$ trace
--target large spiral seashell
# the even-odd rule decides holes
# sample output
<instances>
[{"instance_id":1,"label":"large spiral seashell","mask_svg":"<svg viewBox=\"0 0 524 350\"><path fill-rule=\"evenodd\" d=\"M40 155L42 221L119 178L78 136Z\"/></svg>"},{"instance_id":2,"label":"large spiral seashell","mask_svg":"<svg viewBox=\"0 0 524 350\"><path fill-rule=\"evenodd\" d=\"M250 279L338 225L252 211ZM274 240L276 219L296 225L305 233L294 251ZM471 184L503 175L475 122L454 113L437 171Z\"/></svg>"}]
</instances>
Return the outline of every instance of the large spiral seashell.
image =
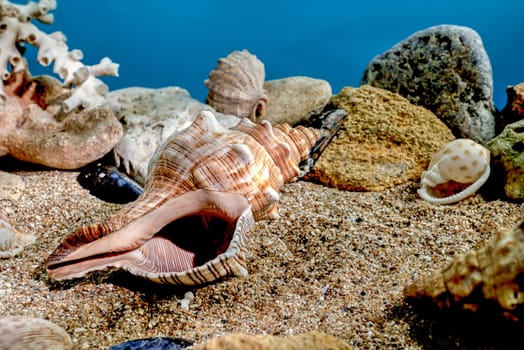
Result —
<instances>
[{"instance_id":1,"label":"large spiral seashell","mask_svg":"<svg viewBox=\"0 0 524 350\"><path fill-rule=\"evenodd\" d=\"M209 77L204 84L210 89L205 102L213 107L216 111L226 114L230 114L241 117L245 117L255 122L260 121L260 118L264 116L266 111L267 98L266 93L263 87L265 76L264 64L254 55L245 50L241 51L234 51L226 57L219 59L217 67L209 73Z\"/></svg>"},{"instance_id":2,"label":"large spiral seashell","mask_svg":"<svg viewBox=\"0 0 524 350\"><path fill-rule=\"evenodd\" d=\"M245 119L232 129L224 129L210 111L202 111L189 127L172 135L153 157L144 193L136 200L102 223L81 228L66 238L48 258L47 271L53 279L66 279L80 277L91 271L114 267L118 267L157 282L192 285L206 283L228 275L245 276L247 271L242 252L245 233L253 224L254 220L274 219L278 217L277 204L281 185L299 176L298 163L306 157L320 135L316 129L283 125L273 127L267 122L255 124Z\"/></svg>"},{"instance_id":3,"label":"large spiral seashell","mask_svg":"<svg viewBox=\"0 0 524 350\"><path fill-rule=\"evenodd\" d=\"M49 321L42 319L24 316L2 316L0 319L0 349L4 350L25 350L29 349L36 350L47 350L51 349L60 350L68 350L74 348L70 337L66 331L57 325Z\"/></svg>"},{"instance_id":4,"label":"large spiral seashell","mask_svg":"<svg viewBox=\"0 0 524 350\"><path fill-rule=\"evenodd\" d=\"M422 175L421 180L421 188L417 191L421 198L432 203L439 204L447 204L456 202L474 194L487 180L490 174L490 152L486 148L470 139L457 139L448 143L432 156L427 172L426 170ZM457 188L459 189L458 193L452 193ZM436 194L440 194L445 193L444 197Z\"/></svg>"},{"instance_id":5,"label":"large spiral seashell","mask_svg":"<svg viewBox=\"0 0 524 350\"><path fill-rule=\"evenodd\" d=\"M463 255L455 257L447 266L419 279L404 289L404 295L408 298L419 299L426 298L435 301L439 307L447 307L458 304L470 310L475 310L482 301L495 301L500 307L502 311L509 314L524 303L524 291L522 287L522 276L524 272L524 221L522 221L512 229L500 229L494 238L485 246L477 250L472 250Z\"/></svg>"}]
</instances>

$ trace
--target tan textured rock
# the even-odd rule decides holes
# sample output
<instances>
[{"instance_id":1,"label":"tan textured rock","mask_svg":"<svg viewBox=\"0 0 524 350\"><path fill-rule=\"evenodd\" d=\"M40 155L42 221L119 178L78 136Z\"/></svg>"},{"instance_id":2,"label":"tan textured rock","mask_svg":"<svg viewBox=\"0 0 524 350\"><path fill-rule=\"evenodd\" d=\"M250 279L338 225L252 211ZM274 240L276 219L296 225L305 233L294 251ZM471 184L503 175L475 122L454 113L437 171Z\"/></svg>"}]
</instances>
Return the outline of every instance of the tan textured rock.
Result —
<instances>
[{"instance_id":1,"label":"tan textured rock","mask_svg":"<svg viewBox=\"0 0 524 350\"><path fill-rule=\"evenodd\" d=\"M247 349L254 350L301 350L305 349L312 350L348 350L353 349L347 343L342 340L324 333L314 331L294 336L286 337L287 338L269 335L251 335L239 333L229 333L217 338L212 339L205 343L193 346L192 350L243 350Z\"/></svg>"},{"instance_id":2,"label":"tan textured rock","mask_svg":"<svg viewBox=\"0 0 524 350\"><path fill-rule=\"evenodd\" d=\"M122 136L123 132L122 126L109 109L101 108L75 110L65 113L60 107L65 96L59 82L52 78L32 78L25 71L13 75L4 87L6 98L0 112L0 156L9 154L20 160L61 169L76 169L98 159L111 150Z\"/></svg>"},{"instance_id":3,"label":"tan textured rock","mask_svg":"<svg viewBox=\"0 0 524 350\"><path fill-rule=\"evenodd\" d=\"M337 135L326 149L307 178L335 188L356 191L379 191L410 180L419 180L422 173L427 167L432 154L436 152L446 143L455 138L446 125L431 112L423 108L411 104L408 100L397 94L385 90L365 85L358 88L346 87L332 99L334 107L345 109L349 114Z\"/></svg>"},{"instance_id":4,"label":"tan textured rock","mask_svg":"<svg viewBox=\"0 0 524 350\"><path fill-rule=\"evenodd\" d=\"M293 125L315 114L320 113L329 101L332 96L332 90L330 84L324 80L300 76L295 76L282 79L272 80L267 81L263 84L267 94L267 111L262 119L270 121L272 125L283 123L287 123Z\"/></svg>"}]
</instances>

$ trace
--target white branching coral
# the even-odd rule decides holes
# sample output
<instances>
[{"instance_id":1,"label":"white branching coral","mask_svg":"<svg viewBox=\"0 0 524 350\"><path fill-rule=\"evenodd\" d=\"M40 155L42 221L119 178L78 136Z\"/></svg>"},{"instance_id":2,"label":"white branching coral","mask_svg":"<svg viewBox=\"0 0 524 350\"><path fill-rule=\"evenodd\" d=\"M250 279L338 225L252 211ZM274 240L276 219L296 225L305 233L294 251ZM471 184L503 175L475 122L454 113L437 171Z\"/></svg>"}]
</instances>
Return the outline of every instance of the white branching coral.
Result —
<instances>
[{"instance_id":1,"label":"white branching coral","mask_svg":"<svg viewBox=\"0 0 524 350\"><path fill-rule=\"evenodd\" d=\"M49 12L56 8L56 0L39 0L38 3L30 1L27 5L12 4L7 0L0 0L0 75L3 82L7 80L14 73L28 69L26 61L20 48L24 42L38 48L37 59L41 65L47 66L54 62L53 71L63 79L64 86L72 89L72 94L63 102L63 111L68 112L79 106L86 108L91 108L101 105L109 88L96 76L118 76L118 64L113 63L109 58L105 57L98 64L91 66L84 65L81 61L83 55L80 50L69 50L66 44L66 36L61 32L55 32L51 34L47 34L39 30L31 21L37 20L45 24L51 24L55 19ZM0 102L5 101L6 97L2 84L0 88Z\"/></svg>"}]
</instances>

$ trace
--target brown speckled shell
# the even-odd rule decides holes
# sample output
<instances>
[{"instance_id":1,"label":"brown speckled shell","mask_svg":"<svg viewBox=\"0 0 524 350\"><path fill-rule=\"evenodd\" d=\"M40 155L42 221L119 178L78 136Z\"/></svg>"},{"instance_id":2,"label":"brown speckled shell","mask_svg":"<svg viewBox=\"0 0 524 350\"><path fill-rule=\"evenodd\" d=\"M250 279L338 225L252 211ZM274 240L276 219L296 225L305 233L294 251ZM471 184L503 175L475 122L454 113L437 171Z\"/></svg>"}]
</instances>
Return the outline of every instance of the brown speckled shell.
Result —
<instances>
[{"instance_id":1,"label":"brown speckled shell","mask_svg":"<svg viewBox=\"0 0 524 350\"><path fill-rule=\"evenodd\" d=\"M291 128L285 125L273 127L268 123L255 124L245 119L233 129L226 129L220 126L211 112L202 111L189 127L169 138L164 145L157 150L151 162L150 176L142 196L102 223L82 228L67 238L48 258L48 271L51 277L61 279L81 276L86 272L112 266L121 267L133 273L158 282L191 285L209 282L228 275L242 276L247 273L242 255L244 233L251 227L253 220L277 219L278 215L277 205L281 184L292 180L299 175L298 163L306 157L319 136L318 130L303 127ZM218 256L202 266L196 266L186 271L155 271L148 262L129 256L120 259L114 251L128 251L139 249L135 243L132 249L128 247L116 247L120 242L112 243L101 251L97 251L97 257L106 254L112 256L110 264L63 276L56 272L54 268L63 264L65 259L72 253L76 259L88 263L88 258L76 256L74 251L99 239L109 240L112 233L127 229L148 215L157 215L166 203L184 198L191 194L197 195L203 191L208 195L215 197L221 193L221 199L206 210L229 212L225 207L229 202L229 197L233 197L240 215L234 232L227 242L223 242ZM156 232L143 234L133 231L134 241L148 242ZM123 236L117 241L125 241L127 236Z\"/></svg>"},{"instance_id":2,"label":"brown speckled shell","mask_svg":"<svg viewBox=\"0 0 524 350\"><path fill-rule=\"evenodd\" d=\"M64 329L49 321L37 318L22 316L2 316L0 319L0 349L19 350L27 350L25 349L40 350L52 349L59 350L68 350L74 348L70 337Z\"/></svg>"},{"instance_id":3,"label":"brown speckled shell","mask_svg":"<svg viewBox=\"0 0 524 350\"><path fill-rule=\"evenodd\" d=\"M494 238L485 246L477 250L472 250L465 254L454 258L447 266L430 274L416 281L404 289L404 295L408 298L420 299L425 298L433 300L440 307L447 307L453 304L460 305L470 310L475 310L480 303L491 300L497 303L503 312L509 314L524 302L524 291L522 291L522 273L524 273L524 220L512 229L500 229Z\"/></svg>"},{"instance_id":4,"label":"brown speckled shell","mask_svg":"<svg viewBox=\"0 0 524 350\"><path fill-rule=\"evenodd\" d=\"M209 77L205 83L209 90L206 103L213 107L216 111L226 114L230 114L248 118L257 123L263 115L264 117L266 111L267 97L263 86L265 78L265 72L263 63L257 57L246 50L232 52L227 57L219 59L217 67L209 73Z\"/></svg>"}]
</instances>

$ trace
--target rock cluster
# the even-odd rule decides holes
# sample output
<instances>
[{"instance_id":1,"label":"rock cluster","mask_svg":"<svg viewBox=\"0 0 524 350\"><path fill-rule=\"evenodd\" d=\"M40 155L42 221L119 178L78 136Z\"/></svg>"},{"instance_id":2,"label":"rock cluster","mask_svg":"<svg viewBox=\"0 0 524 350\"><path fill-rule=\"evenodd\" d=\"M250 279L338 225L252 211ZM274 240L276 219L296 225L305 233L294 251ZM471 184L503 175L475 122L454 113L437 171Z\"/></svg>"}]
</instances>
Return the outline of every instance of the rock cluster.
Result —
<instances>
[{"instance_id":1,"label":"rock cluster","mask_svg":"<svg viewBox=\"0 0 524 350\"><path fill-rule=\"evenodd\" d=\"M379 191L410 180L418 180L428 164L432 154L454 138L449 129L430 111L412 104L400 95L385 90L365 85L358 88L345 88L331 100L334 107L346 110L348 115L337 135L331 142L306 178L340 189L355 191Z\"/></svg>"},{"instance_id":2,"label":"rock cluster","mask_svg":"<svg viewBox=\"0 0 524 350\"><path fill-rule=\"evenodd\" d=\"M472 28L450 25L439 25L419 31L370 61L363 75L362 83L396 92L407 98L413 103L429 109L448 125L456 137L470 138L477 142L483 143L495 136L495 122L493 98L493 85L491 64L480 37Z\"/></svg>"}]
</instances>

